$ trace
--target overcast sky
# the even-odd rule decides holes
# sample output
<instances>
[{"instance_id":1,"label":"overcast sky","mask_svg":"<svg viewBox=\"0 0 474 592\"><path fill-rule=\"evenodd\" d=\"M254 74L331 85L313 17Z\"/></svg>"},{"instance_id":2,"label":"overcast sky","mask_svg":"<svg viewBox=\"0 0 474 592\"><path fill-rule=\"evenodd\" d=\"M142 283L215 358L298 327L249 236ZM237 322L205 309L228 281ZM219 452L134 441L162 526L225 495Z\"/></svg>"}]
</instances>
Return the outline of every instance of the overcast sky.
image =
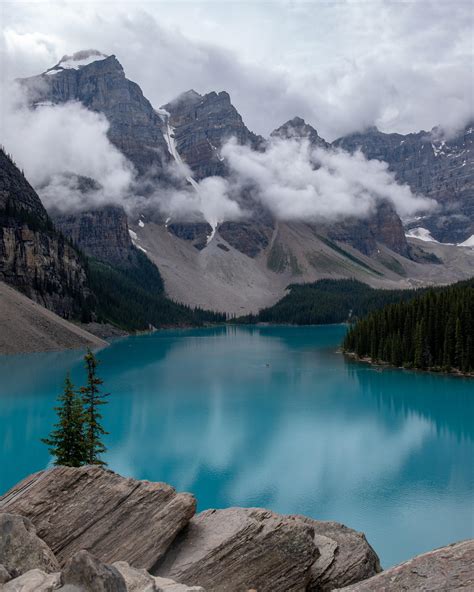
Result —
<instances>
[{"instance_id":1,"label":"overcast sky","mask_svg":"<svg viewBox=\"0 0 474 592\"><path fill-rule=\"evenodd\" d=\"M301 115L329 140L373 124L385 131L408 132L429 129L438 124L451 128L460 127L473 117L473 1L454 0L387 1L383 0L288 2L186 2L181 0L119 3L106 1L25 2L17 1L0 3L1 38L0 43L0 64L2 87L7 79L37 74L54 65L64 55L83 49L95 48L118 57L129 78L139 83L156 108L190 87L200 92L227 90L248 126L255 132L265 134L295 115Z\"/></svg>"}]
</instances>

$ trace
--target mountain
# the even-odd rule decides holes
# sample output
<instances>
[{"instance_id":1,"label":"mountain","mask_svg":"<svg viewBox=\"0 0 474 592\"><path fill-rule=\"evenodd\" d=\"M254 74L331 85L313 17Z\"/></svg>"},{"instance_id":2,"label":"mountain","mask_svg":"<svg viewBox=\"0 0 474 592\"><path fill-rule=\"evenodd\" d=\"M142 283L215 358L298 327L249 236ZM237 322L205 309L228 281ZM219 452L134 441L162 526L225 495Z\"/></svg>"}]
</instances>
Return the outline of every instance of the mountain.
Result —
<instances>
[{"instance_id":1,"label":"mountain","mask_svg":"<svg viewBox=\"0 0 474 592\"><path fill-rule=\"evenodd\" d=\"M435 239L442 242L459 244L470 238L474 233L474 125L471 123L453 137L444 138L441 129L435 128L430 132L422 131L405 135L392 133L386 134L373 127L364 132L352 134L334 141L333 146L353 152L359 148L370 159L378 159L387 162L390 170L394 172L398 181L409 185L413 191L434 199L439 203L440 211L413 220L408 224L408 228L426 228Z\"/></svg>"},{"instance_id":2,"label":"mountain","mask_svg":"<svg viewBox=\"0 0 474 592\"><path fill-rule=\"evenodd\" d=\"M252 133L245 125L241 116L231 102L229 94L224 91L218 93L211 92L203 96L192 89L180 95L175 99L162 107L165 112L169 135L173 138L176 149L181 157L191 169L196 180L211 176L224 176L226 172L225 163L219 151L225 141L233 137L241 144L247 144L256 149L264 142L263 138Z\"/></svg>"},{"instance_id":3,"label":"mountain","mask_svg":"<svg viewBox=\"0 0 474 592\"><path fill-rule=\"evenodd\" d=\"M413 256L407 243L402 223L393 206L388 202L379 203L374 213L363 219L352 217L348 217L341 222L315 225L319 233L333 240L347 243L363 253L369 256L377 252L379 242L385 245L395 252L409 258ZM330 149L330 144L320 137L317 131L300 117L294 117L272 132L271 138L308 140L312 148Z\"/></svg>"},{"instance_id":4,"label":"mountain","mask_svg":"<svg viewBox=\"0 0 474 592\"><path fill-rule=\"evenodd\" d=\"M92 295L88 285L85 263L83 258L54 226L35 191L9 156L0 148L0 279L18 289L37 302L66 318L78 318L87 313Z\"/></svg>"},{"instance_id":5,"label":"mountain","mask_svg":"<svg viewBox=\"0 0 474 592\"><path fill-rule=\"evenodd\" d=\"M23 79L19 82L27 89L30 102L33 106L46 103L59 104L71 101L78 101L91 110L105 115L110 124L108 135L111 142L132 162L139 173L144 174L153 170L156 176L162 174L170 157L164 135L164 126L162 118L158 115L137 84L127 79L121 65L114 55L106 56L95 50L80 51L71 56L64 56L57 65L38 76Z\"/></svg>"},{"instance_id":6,"label":"mountain","mask_svg":"<svg viewBox=\"0 0 474 592\"><path fill-rule=\"evenodd\" d=\"M283 139L307 139L313 147L320 147L325 149L329 148L330 144L320 137L316 129L315 129L310 125L306 123L304 119L296 116L282 125L271 133L271 137Z\"/></svg>"},{"instance_id":7,"label":"mountain","mask_svg":"<svg viewBox=\"0 0 474 592\"><path fill-rule=\"evenodd\" d=\"M461 279L474 273L474 251L406 237L402 221L388 201L380 204L368 219L347 218L335 224L279 221L255 199L250 187L235 198L249 216L238 221L226 220L213 227L203 216L190 220L177 214L165 221L153 206L126 217L123 211L109 207L54 217L59 228L87 253L106 266L135 274L142 281L145 276L136 257L138 248L160 269L167 294L177 301L188 305L241 315L275 303L283 295L288 284L315 281L322 278L355 278L376 287L407 287ZM228 170L220 149L231 136L259 151L267 150L268 141L249 131L227 92L211 92L203 95L192 89L155 110L136 84L128 80L116 58L89 51L65 58L44 74L23 81L33 106L45 101L56 103L79 100L87 107L105 115L110 122L109 138L136 166L138 179L146 180L152 190L166 182L169 188L182 189L185 185L204 199L199 181L211 176L228 176ZM306 139L316 148L329 149L342 145L351 152L359 146L360 136L340 140L331 145L307 122L297 116L275 130L271 137ZM376 148L370 153L375 157L390 156L390 151L384 150L387 136L371 130ZM179 181L167 176L168 164L174 162L185 173ZM390 139L390 150L403 141L399 137ZM412 164L408 164L405 171L408 176Z\"/></svg>"}]
</instances>

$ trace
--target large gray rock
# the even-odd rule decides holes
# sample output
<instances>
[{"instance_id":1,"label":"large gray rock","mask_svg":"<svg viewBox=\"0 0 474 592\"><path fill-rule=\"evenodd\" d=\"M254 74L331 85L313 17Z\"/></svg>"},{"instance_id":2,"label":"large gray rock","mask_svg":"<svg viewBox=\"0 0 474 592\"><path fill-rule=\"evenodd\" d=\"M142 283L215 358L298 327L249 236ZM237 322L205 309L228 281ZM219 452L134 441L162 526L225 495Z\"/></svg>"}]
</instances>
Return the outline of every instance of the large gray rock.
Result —
<instances>
[{"instance_id":1,"label":"large gray rock","mask_svg":"<svg viewBox=\"0 0 474 592\"><path fill-rule=\"evenodd\" d=\"M1 588L1 592L52 592L61 588L61 584L60 573L49 574L39 569L33 569L10 581Z\"/></svg>"},{"instance_id":2,"label":"large gray rock","mask_svg":"<svg viewBox=\"0 0 474 592\"><path fill-rule=\"evenodd\" d=\"M22 516L8 513L0 513L0 563L7 572L13 577L20 575L32 569L37 568L49 573L50 572L59 571L59 565L51 549L37 536L35 528L31 521Z\"/></svg>"},{"instance_id":3,"label":"large gray rock","mask_svg":"<svg viewBox=\"0 0 474 592\"><path fill-rule=\"evenodd\" d=\"M197 586L189 587L167 578L155 577L150 574L145 570L139 570L132 567L125 562L116 562L113 565L120 573L125 581L128 592L205 592L204 588Z\"/></svg>"},{"instance_id":4,"label":"large gray rock","mask_svg":"<svg viewBox=\"0 0 474 592\"><path fill-rule=\"evenodd\" d=\"M103 562L126 561L138 568L151 569L164 554L177 535L187 524L195 512L195 499L189 494L177 493L170 485L124 478L108 470L93 465L79 468L57 467L31 475L0 498L0 512L16 512L31 519L40 537L49 545L62 564L77 551L86 549Z\"/></svg>"},{"instance_id":5,"label":"large gray rock","mask_svg":"<svg viewBox=\"0 0 474 592\"><path fill-rule=\"evenodd\" d=\"M307 590L311 592L325 592L369 578L380 572L381 568L378 556L367 541L364 534L351 529L340 523L329 521L318 521L302 516L294 516L295 520L300 520L314 528L314 544L318 547L320 555L311 568L311 578Z\"/></svg>"},{"instance_id":6,"label":"large gray rock","mask_svg":"<svg viewBox=\"0 0 474 592\"><path fill-rule=\"evenodd\" d=\"M69 559L64 568L61 578L65 587L70 586L75 586L82 592L127 592L127 588L124 579L120 573L115 567L106 565L85 550L76 553Z\"/></svg>"},{"instance_id":7,"label":"large gray rock","mask_svg":"<svg viewBox=\"0 0 474 592\"><path fill-rule=\"evenodd\" d=\"M224 510L208 510L196 516L171 548L164 560L153 572L157 575L169 577L189 585L199 585L215 592L238 592L256 588L259 592L291 592L304 591L310 580L310 568L319 554L313 543L313 528L302 522L261 509L232 508Z\"/></svg>"},{"instance_id":8,"label":"large gray rock","mask_svg":"<svg viewBox=\"0 0 474 592\"><path fill-rule=\"evenodd\" d=\"M415 592L451 592L463 590L474 591L474 538L432 551L418 556L406 562L385 571L374 577L356 584L340 589L346 592L400 592L404 591Z\"/></svg>"},{"instance_id":9,"label":"large gray rock","mask_svg":"<svg viewBox=\"0 0 474 592\"><path fill-rule=\"evenodd\" d=\"M138 569L131 567L128 563L121 561L114 563L112 566L120 573L126 585L127 592L156 592L156 587L154 581L154 577L145 570L143 569Z\"/></svg>"}]
</instances>

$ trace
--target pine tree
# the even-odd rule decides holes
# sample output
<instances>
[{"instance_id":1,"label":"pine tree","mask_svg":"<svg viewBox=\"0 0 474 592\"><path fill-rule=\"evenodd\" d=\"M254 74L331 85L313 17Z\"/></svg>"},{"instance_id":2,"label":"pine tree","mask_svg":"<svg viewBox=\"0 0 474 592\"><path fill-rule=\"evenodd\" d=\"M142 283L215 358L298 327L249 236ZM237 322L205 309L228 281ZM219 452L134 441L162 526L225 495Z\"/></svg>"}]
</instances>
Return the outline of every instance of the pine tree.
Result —
<instances>
[{"instance_id":1,"label":"pine tree","mask_svg":"<svg viewBox=\"0 0 474 592\"><path fill-rule=\"evenodd\" d=\"M411 300L394 304L373 312L353 325L342 346L345 351L355 352L360 358L368 355L372 358L411 368L439 370L449 371L453 369L468 373L472 372L474 365L473 339L474 333L474 278L446 287L433 289L421 293Z\"/></svg>"},{"instance_id":2,"label":"pine tree","mask_svg":"<svg viewBox=\"0 0 474 592\"><path fill-rule=\"evenodd\" d=\"M107 450L101 439L103 435L108 434L101 424L102 416L99 411L99 407L107 402L105 400L108 395L100 392L100 387L104 381L98 377L96 372L99 361L89 349L84 358L87 375L87 385L80 388L84 410L85 432L86 460L87 464L105 465L106 463L99 457Z\"/></svg>"},{"instance_id":3,"label":"pine tree","mask_svg":"<svg viewBox=\"0 0 474 592\"><path fill-rule=\"evenodd\" d=\"M86 454L84 434L84 419L82 403L76 392L68 374L65 381L64 391L58 398L59 406L55 407L58 417L58 422L55 426L49 437L41 440L49 447L50 454L54 457L54 464L75 467L81 466L86 461Z\"/></svg>"}]
</instances>

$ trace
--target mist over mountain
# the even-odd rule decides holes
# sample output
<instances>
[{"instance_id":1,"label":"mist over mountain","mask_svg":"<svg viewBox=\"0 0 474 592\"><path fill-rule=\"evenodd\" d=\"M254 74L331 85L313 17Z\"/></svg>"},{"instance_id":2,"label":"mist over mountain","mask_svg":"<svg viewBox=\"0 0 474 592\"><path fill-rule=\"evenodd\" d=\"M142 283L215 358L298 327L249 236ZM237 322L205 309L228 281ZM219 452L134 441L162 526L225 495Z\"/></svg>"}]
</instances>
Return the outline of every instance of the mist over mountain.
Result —
<instances>
[{"instance_id":1,"label":"mist over mountain","mask_svg":"<svg viewBox=\"0 0 474 592\"><path fill-rule=\"evenodd\" d=\"M183 269L202 251L205 269L196 282L230 284L244 282L254 273L240 269L246 259L254 259L259 270L263 262L270 294L261 301L265 304L289 277L311 278L330 273L345 277L369 270L369 281L387 277L388 282L405 281L407 263L393 261L394 254L423 267L422 277L438 262L438 256L426 252L426 244L408 244L406 234L425 232L431 241L469 242L472 232L472 167L470 126L459 135L447 135L440 127L407 135L382 133L373 128L329 142L300 116L293 117L265 138L249 130L227 91L214 91L203 95L192 89L161 106L152 105L136 82L130 81L117 57L94 49L67 55L41 74L16 81L9 96L5 141L37 189L60 228L87 252L94 252L96 236L104 233L115 244L112 227L106 228L103 221L114 220L101 212L110 206L124 208L131 225L131 240L161 268L164 263L162 238L178 240L170 255L174 267ZM164 277L179 301L205 306L207 295L189 302L182 292L185 284L180 275ZM288 224L297 226L306 238L286 237L280 241L281 234ZM371 259L371 265L345 251L336 251L340 243ZM311 250L329 247L330 255L315 257ZM185 265L181 249L186 243L192 250ZM349 266L332 261L336 254L351 262ZM221 299L214 307L222 311ZM264 289L259 278L257 291Z\"/></svg>"}]
</instances>

